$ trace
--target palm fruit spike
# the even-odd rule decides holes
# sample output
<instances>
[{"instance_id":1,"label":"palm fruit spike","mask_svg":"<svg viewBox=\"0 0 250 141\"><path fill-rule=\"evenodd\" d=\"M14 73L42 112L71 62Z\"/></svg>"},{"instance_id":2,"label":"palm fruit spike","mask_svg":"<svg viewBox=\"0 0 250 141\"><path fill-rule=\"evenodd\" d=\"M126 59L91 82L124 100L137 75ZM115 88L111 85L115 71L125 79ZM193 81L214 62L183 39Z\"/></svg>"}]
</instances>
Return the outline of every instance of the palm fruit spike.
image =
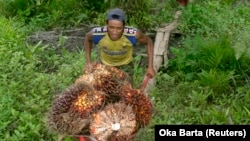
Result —
<instances>
[{"instance_id":1,"label":"palm fruit spike","mask_svg":"<svg viewBox=\"0 0 250 141\"><path fill-rule=\"evenodd\" d=\"M132 135L126 135L120 136L116 136L113 138L107 141L131 141L131 139L133 139L136 134L135 133Z\"/></svg>"},{"instance_id":2,"label":"palm fruit spike","mask_svg":"<svg viewBox=\"0 0 250 141\"><path fill-rule=\"evenodd\" d=\"M85 74L80 76L80 77L76 79L75 83L77 83L82 82L87 83L93 86L93 85L95 82L94 77L94 73L88 73L90 74Z\"/></svg>"},{"instance_id":3,"label":"palm fruit spike","mask_svg":"<svg viewBox=\"0 0 250 141\"><path fill-rule=\"evenodd\" d=\"M118 79L118 80L122 81L128 78L126 73L122 71L115 67L102 64L98 63L94 63L92 64L93 66L93 72L91 73L85 74L79 77L76 81L76 83L80 81L84 81L89 83L92 84L96 81L97 81L99 76L105 77L107 76Z\"/></svg>"},{"instance_id":4,"label":"palm fruit spike","mask_svg":"<svg viewBox=\"0 0 250 141\"><path fill-rule=\"evenodd\" d=\"M117 68L116 67L99 64L94 64L94 68L96 68L96 70L94 74L95 80L98 80L97 83L95 83L94 87L98 90L103 91L111 97L109 98L118 99L119 99L119 95L123 85L124 81L127 81L127 74ZM105 73L109 75L102 75L103 72L107 72Z\"/></svg>"},{"instance_id":5,"label":"palm fruit spike","mask_svg":"<svg viewBox=\"0 0 250 141\"><path fill-rule=\"evenodd\" d=\"M125 80L127 78L127 74L122 71L119 69L113 66L106 65L98 63L93 63L94 72L95 71L103 75L103 73L106 75L112 75L114 77L119 79L120 80Z\"/></svg>"},{"instance_id":6,"label":"palm fruit spike","mask_svg":"<svg viewBox=\"0 0 250 141\"><path fill-rule=\"evenodd\" d=\"M136 123L135 114L134 114L131 106L121 102L116 102L118 103L111 103L106 106L103 110L99 111L93 116L93 120L91 121L89 129L90 129L90 135L97 139L99 141L111 141L115 138L120 138L118 137L124 136L131 137L131 135L135 132L136 128ZM118 140L121 141L128 141L126 140Z\"/></svg>"},{"instance_id":7,"label":"palm fruit spike","mask_svg":"<svg viewBox=\"0 0 250 141\"><path fill-rule=\"evenodd\" d=\"M60 134L76 134L80 132L84 128L88 128L87 125L89 125L91 116L90 115L96 112L101 107L103 103L105 98L105 94L103 92L97 91L90 85L86 83L80 82L79 83L75 84L72 85L61 93L56 98L53 102L50 110L47 117L48 126L51 130L56 132Z\"/></svg>"},{"instance_id":8,"label":"palm fruit spike","mask_svg":"<svg viewBox=\"0 0 250 141\"><path fill-rule=\"evenodd\" d=\"M115 67L105 65L97 63L94 63L93 66L94 71L93 72L88 74L84 74L77 79L76 79L75 83L82 82L80 81L86 82L93 86L97 90L105 92L109 97L109 101L114 102L120 101L119 100L120 96L119 95L123 85L124 81L128 81L126 79L128 78L126 74L122 71Z\"/></svg>"},{"instance_id":9,"label":"palm fruit spike","mask_svg":"<svg viewBox=\"0 0 250 141\"><path fill-rule=\"evenodd\" d=\"M153 113L153 106L150 100L142 91L135 89L133 89L129 83L128 84L124 84L123 88L121 92L121 101L125 101L126 104L132 105L134 113L135 113L136 117L137 124L138 128L144 127L149 124L150 121Z\"/></svg>"}]
</instances>

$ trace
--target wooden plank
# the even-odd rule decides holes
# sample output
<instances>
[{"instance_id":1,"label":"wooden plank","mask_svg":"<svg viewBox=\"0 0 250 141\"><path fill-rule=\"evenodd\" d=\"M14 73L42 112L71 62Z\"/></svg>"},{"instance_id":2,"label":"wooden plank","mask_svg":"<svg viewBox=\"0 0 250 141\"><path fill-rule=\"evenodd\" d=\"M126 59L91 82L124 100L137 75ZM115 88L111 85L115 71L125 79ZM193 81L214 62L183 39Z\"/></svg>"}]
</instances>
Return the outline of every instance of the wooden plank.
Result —
<instances>
[{"instance_id":1,"label":"wooden plank","mask_svg":"<svg viewBox=\"0 0 250 141\"><path fill-rule=\"evenodd\" d=\"M160 42L158 46L158 48L156 48L154 54L157 55L163 55L165 50L165 47L167 43L167 42L163 40L161 41Z\"/></svg>"},{"instance_id":2,"label":"wooden plank","mask_svg":"<svg viewBox=\"0 0 250 141\"><path fill-rule=\"evenodd\" d=\"M175 14L174 21L165 27L157 30L155 42L154 47L154 55L153 62L155 71L158 72L164 60L165 63L168 62L168 55L167 57L168 51L168 44L170 36L170 33L175 30L178 24L177 22L179 17L181 13L181 11L177 11ZM151 79L150 79L144 91L144 94L148 96L153 88L155 87L156 81L155 77Z\"/></svg>"},{"instance_id":3,"label":"wooden plank","mask_svg":"<svg viewBox=\"0 0 250 141\"><path fill-rule=\"evenodd\" d=\"M157 73L160 68L163 62L163 56L161 55L156 55L158 56L154 56L154 68L156 72L157 70Z\"/></svg>"},{"instance_id":4,"label":"wooden plank","mask_svg":"<svg viewBox=\"0 0 250 141\"><path fill-rule=\"evenodd\" d=\"M169 44L170 32L166 32L164 37L164 41L165 39L167 43L164 47L163 57L163 61L164 59L163 63L166 64L168 63L168 55L169 49L168 48Z\"/></svg>"},{"instance_id":5,"label":"wooden plank","mask_svg":"<svg viewBox=\"0 0 250 141\"><path fill-rule=\"evenodd\" d=\"M157 32L155 39L154 48L155 50L154 51L158 50L160 42L161 42L164 35L164 32Z\"/></svg>"}]
</instances>

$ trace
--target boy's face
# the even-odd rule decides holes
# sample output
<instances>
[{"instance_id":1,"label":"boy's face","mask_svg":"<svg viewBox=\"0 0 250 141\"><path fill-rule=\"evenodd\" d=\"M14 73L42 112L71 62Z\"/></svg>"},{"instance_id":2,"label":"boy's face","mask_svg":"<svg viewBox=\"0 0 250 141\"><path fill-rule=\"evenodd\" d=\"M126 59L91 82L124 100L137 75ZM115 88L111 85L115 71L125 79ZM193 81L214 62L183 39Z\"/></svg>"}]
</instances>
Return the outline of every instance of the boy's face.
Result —
<instances>
[{"instance_id":1,"label":"boy's face","mask_svg":"<svg viewBox=\"0 0 250 141\"><path fill-rule=\"evenodd\" d=\"M108 34L111 40L115 40L114 41L119 39L122 35L124 31L124 25L122 21L114 20L110 20L107 22L107 26Z\"/></svg>"}]
</instances>

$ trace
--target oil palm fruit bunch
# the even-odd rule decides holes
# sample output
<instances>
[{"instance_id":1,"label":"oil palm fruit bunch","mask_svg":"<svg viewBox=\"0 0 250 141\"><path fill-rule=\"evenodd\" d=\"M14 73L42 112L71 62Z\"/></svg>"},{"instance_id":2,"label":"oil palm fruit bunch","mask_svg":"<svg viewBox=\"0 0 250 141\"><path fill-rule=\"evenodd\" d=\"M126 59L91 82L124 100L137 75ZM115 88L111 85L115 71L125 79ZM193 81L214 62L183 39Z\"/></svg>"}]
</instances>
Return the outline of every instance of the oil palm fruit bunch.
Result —
<instances>
[{"instance_id":1,"label":"oil palm fruit bunch","mask_svg":"<svg viewBox=\"0 0 250 141\"><path fill-rule=\"evenodd\" d=\"M127 104L132 105L133 111L134 112L136 116L137 126L138 130L140 128L142 128L149 124L150 121L153 113L153 105L151 101L142 91L137 89L133 89L129 83L128 84L124 84L121 93L121 101L123 101Z\"/></svg>"},{"instance_id":2,"label":"oil palm fruit bunch","mask_svg":"<svg viewBox=\"0 0 250 141\"><path fill-rule=\"evenodd\" d=\"M109 96L109 99L108 100L115 102L119 101L120 96L119 95L122 88L123 83L127 81L128 77L126 73L122 71L115 67L102 64L98 63L94 63L92 64L93 68L93 72L91 73L81 75L78 79L76 79L75 83L82 82L80 81L86 82L93 86L93 87L99 91L103 91L105 93Z\"/></svg>"},{"instance_id":3,"label":"oil palm fruit bunch","mask_svg":"<svg viewBox=\"0 0 250 141\"><path fill-rule=\"evenodd\" d=\"M131 141L131 139L133 139L135 134L131 135L127 135L117 136L114 137L107 141Z\"/></svg>"},{"instance_id":4,"label":"oil palm fruit bunch","mask_svg":"<svg viewBox=\"0 0 250 141\"><path fill-rule=\"evenodd\" d=\"M47 122L50 129L60 134L77 134L79 133L89 126L91 118L91 114L92 114L99 110L102 106L106 96L103 92L95 90L92 86L87 83L81 82L80 82L70 86L70 87L63 91L55 98L53 102L50 110L48 113L47 118Z\"/></svg>"},{"instance_id":5,"label":"oil palm fruit bunch","mask_svg":"<svg viewBox=\"0 0 250 141\"><path fill-rule=\"evenodd\" d=\"M136 130L136 118L132 108L133 107L122 102L117 102L115 103L110 103L105 107L94 115L89 127L90 131L90 135L97 139L99 141L131 141L131 137L134 133Z\"/></svg>"}]
</instances>

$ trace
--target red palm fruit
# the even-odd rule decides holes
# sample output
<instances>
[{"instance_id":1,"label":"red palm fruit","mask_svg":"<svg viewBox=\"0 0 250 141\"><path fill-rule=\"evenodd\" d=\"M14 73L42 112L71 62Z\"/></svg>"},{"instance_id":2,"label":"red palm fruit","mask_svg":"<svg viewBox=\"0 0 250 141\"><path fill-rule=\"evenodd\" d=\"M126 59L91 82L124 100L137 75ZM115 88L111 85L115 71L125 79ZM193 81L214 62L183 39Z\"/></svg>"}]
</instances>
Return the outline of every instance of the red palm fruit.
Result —
<instances>
[{"instance_id":1,"label":"red palm fruit","mask_svg":"<svg viewBox=\"0 0 250 141\"><path fill-rule=\"evenodd\" d=\"M106 106L103 110L99 111L93 116L93 120L91 121L89 129L90 129L90 134L99 141L111 141L115 138L120 139L119 141L126 141L128 140L123 137L132 137L130 136L135 132L136 128L136 118L131 106L121 102L116 102L118 103L111 103ZM124 139L125 140L122 140L122 136Z\"/></svg>"},{"instance_id":2,"label":"red palm fruit","mask_svg":"<svg viewBox=\"0 0 250 141\"><path fill-rule=\"evenodd\" d=\"M109 96L108 100L111 102L115 102L119 101L120 95L119 95L122 88L123 83L128 79L127 74L117 68L112 66L109 66L97 63L94 63L93 66L93 72L88 74L84 74L77 79L76 79L75 83L82 82L80 81L86 82L93 86L96 90L101 91L102 91L108 95Z\"/></svg>"},{"instance_id":3,"label":"red palm fruit","mask_svg":"<svg viewBox=\"0 0 250 141\"><path fill-rule=\"evenodd\" d=\"M131 135L129 135L115 136L109 140L107 141L131 141L134 137L136 134L135 133Z\"/></svg>"},{"instance_id":4,"label":"red palm fruit","mask_svg":"<svg viewBox=\"0 0 250 141\"><path fill-rule=\"evenodd\" d=\"M137 124L138 128L144 127L149 124L153 114L153 105L151 101L142 91L135 89L132 88L130 84L124 84L123 88L121 92L121 99L123 102L124 100L126 104L132 105L134 113L135 113L136 117Z\"/></svg>"},{"instance_id":5,"label":"red palm fruit","mask_svg":"<svg viewBox=\"0 0 250 141\"><path fill-rule=\"evenodd\" d=\"M93 63L94 72L95 71L97 72L95 72L98 76L98 73L102 75L104 74L107 75L111 75L116 78L120 80L125 80L127 78L127 74L119 69L113 66L106 65L98 63Z\"/></svg>"},{"instance_id":6,"label":"red palm fruit","mask_svg":"<svg viewBox=\"0 0 250 141\"><path fill-rule=\"evenodd\" d=\"M95 90L92 86L86 83L80 82L72 85L57 96L54 100L51 106L51 108L47 116L47 122L50 129L60 134L77 134L83 130L81 129L87 128L90 122L91 114L95 113L103 104L105 98L105 94L103 92Z\"/></svg>"}]
</instances>

